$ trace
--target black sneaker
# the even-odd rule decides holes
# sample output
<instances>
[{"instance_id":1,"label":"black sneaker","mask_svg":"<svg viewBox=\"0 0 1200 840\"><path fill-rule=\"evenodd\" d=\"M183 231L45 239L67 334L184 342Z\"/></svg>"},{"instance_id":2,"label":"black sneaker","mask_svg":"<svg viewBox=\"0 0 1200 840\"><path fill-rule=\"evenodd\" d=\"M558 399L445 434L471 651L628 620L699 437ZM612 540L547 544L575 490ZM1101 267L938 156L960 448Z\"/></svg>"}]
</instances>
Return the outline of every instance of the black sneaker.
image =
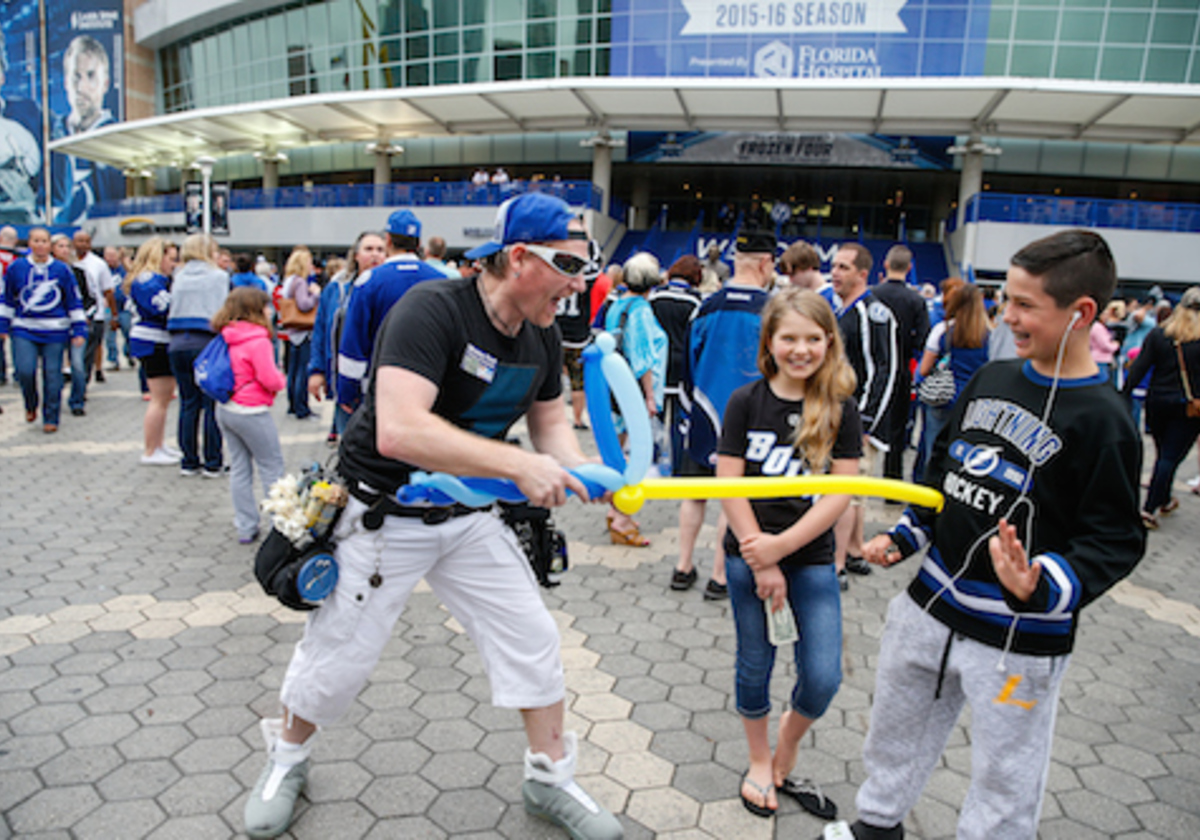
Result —
<instances>
[{"instance_id":1,"label":"black sneaker","mask_svg":"<svg viewBox=\"0 0 1200 840\"><path fill-rule=\"evenodd\" d=\"M72 408L71 411L72 416L81 417L86 415L86 412L84 408Z\"/></svg>"},{"instance_id":2,"label":"black sneaker","mask_svg":"<svg viewBox=\"0 0 1200 840\"><path fill-rule=\"evenodd\" d=\"M704 600L713 601L725 600L729 598L727 584L718 583L717 581L710 579L705 588L703 595Z\"/></svg>"},{"instance_id":3,"label":"black sneaker","mask_svg":"<svg viewBox=\"0 0 1200 840\"><path fill-rule=\"evenodd\" d=\"M98 383L105 383L106 379L103 372L99 369L94 370L94 381Z\"/></svg>"},{"instance_id":4,"label":"black sneaker","mask_svg":"<svg viewBox=\"0 0 1200 840\"><path fill-rule=\"evenodd\" d=\"M840 591L845 592L849 590L849 580L847 572L843 569L837 573L838 580Z\"/></svg>"},{"instance_id":5,"label":"black sneaker","mask_svg":"<svg viewBox=\"0 0 1200 840\"><path fill-rule=\"evenodd\" d=\"M863 576L867 576L871 574L872 570L871 566L863 557L847 556L845 566L846 570L852 573Z\"/></svg>"},{"instance_id":6,"label":"black sneaker","mask_svg":"<svg viewBox=\"0 0 1200 840\"><path fill-rule=\"evenodd\" d=\"M687 572L682 572L677 569L673 571L670 588L675 591L685 591L691 588L697 580L698 574L695 568Z\"/></svg>"}]
</instances>

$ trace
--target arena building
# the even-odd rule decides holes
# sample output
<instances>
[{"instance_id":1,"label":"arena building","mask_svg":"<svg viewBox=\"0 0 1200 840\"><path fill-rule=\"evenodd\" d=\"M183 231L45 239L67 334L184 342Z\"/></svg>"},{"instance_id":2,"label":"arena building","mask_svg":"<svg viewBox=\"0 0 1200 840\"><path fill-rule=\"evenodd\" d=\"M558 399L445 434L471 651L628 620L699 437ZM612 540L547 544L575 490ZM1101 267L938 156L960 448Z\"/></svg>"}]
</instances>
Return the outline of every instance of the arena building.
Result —
<instances>
[{"instance_id":1,"label":"arena building","mask_svg":"<svg viewBox=\"0 0 1200 840\"><path fill-rule=\"evenodd\" d=\"M1144 282L1190 282L1200 243L1200 95L1200 17L1195 0L488 0L249 0L59 0L103 21L96 4L117 3L122 29L110 76L124 80L110 120L80 131L45 132L42 158L76 162L67 173L114 170L125 175L127 200L94 191L85 213L73 219L54 200L62 186L37 187L43 219L87 225L131 243L150 230L188 227L185 196L204 169L226 203L216 230L237 247L305 241L312 246L341 247L360 229L380 224L381 205L414 204L451 246L469 247L488 232L492 203L514 189L555 189L587 214L611 254L639 244L673 250L725 243L740 224L773 225L785 240L804 236L828 251L838 239L914 243L931 276L972 264L982 272L1002 270L1014 247L1061 224L1109 228L1124 276ZM53 14L42 76L53 76L72 37L55 30L80 16ZM30 39L6 25L9 53ZM52 181L62 166L42 167Z\"/></svg>"}]
</instances>

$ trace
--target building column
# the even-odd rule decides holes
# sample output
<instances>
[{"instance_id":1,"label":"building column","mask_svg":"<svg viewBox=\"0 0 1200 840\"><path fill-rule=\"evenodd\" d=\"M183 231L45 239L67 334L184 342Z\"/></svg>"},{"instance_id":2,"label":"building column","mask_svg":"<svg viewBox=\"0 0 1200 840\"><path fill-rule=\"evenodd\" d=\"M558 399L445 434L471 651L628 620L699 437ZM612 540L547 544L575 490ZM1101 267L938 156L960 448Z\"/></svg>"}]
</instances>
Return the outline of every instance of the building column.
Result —
<instances>
[{"instance_id":1,"label":"building column","mask_svg":"<svg viewBox=\"0 0 1200 840\"><path fill-rule=\"evenodd\" d=\"M279 160L263 159L263 180L262 189L265 191L272 191L277 189L279 184Z\"/></svg>"},{"instance_id":2,"label":"building column","mask_svg":"<svg viewBox=\"0 0 1200 840\"><path fill-rule=\"evenodd\" d=\"M631 228L637 230L647 230L650 225L650 190L648 178L643 177L635 179L631 203L633 215Z\"/></svg>"},{"instance_id":3,"label":"building column","mask_svg":"<svg viewBox=\"0 0 1200 840\"><path fill-rule=\"evenodd\" d=\"M605 142L596 142L592 148L592 184L601 191L601 197L600 212L605 215L609 214L612 183L612 144Z\"/></svg>"},{"instance_id":4,"label":"building column","mask_svg":"<svg viewBox=\"0 0 1200 840\"><path fill-rule=\"evenodd\" d=\"M951 147L948 152L962 156L957 213L957 229L963 232L961 266L964 276L974 264L978 229L976 224L967 229L968 217L967 213L969 199L982 192L984 159L988 155L998 156L1002 150L987 145L978 134L972 134L964 145Z\"/></svg>"}]
</instances>

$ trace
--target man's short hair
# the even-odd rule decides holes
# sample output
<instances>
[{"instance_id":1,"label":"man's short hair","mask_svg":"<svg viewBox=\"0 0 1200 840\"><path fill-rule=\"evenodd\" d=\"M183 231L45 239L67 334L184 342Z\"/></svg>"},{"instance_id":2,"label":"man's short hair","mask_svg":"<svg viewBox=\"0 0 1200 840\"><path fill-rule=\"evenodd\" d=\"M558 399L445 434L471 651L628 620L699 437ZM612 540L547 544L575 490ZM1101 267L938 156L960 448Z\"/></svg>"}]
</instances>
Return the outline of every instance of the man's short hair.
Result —
<instances>
[{"instance_id":1,"label":"man's short hair","mask_svg":"<svg viewBox=\"0 0 1200 840\"><path fill-rule=\"evenodd\" d=\"M106 49L98 40L88 35L78 35L71 41L63 57L63 64L64 68L80 54L89 54L99 59L103 65L107 77L111 80L110 60Z\"/></svg>"},{"instance_id":2,"label":"man's short hair","mask_svg":"<svg viewBox=\"0 0 1200 840\"><path fill-rule=\"evenodd\" d=\"M820 255L812 245L804 241L795 241L785 250L780 261L784 273L790 275L799 271L820 270Z\"/></svg>"},{"instance_id":3,"label":"man's short hair","mask_svg":"<svg viewBox=\"0 0 1200 840\"><path fill-rule=\"evenodd\" d=\"M869 250L864 246L857 242L847 242L839 245L838 250L848 250L853 251L855 255L853 261L856 269L860 271L865 271L869 272L873 266L873 258Z\"/></svg>"},{"instance_id":4,"label":"man's short hair","mask_svg":"<svg viewBox=\"0 0 1200 840\"><path fill-rule=\"evenodd\" d=\"M253 271L255 263L251 254L247 252L240 252L234 256L234 261L237 273L245 274Z\"/></svg>"},{"instance_id":5,"label":"man's short hair","mask_svg":"<svg viewBox=\"0 0 1200 840\"><path fill-rule=\"evenodd\" d=\"M0 246L8 247L10 248L16 246L18 239L18 233L15 227L8 225L0 227Z\"/></svg>"},{"instance_id":6,"label":"man's short hair","mask_svg":"<svg viewBox=\"0 0 1200 840\"><path fill-rule=\"evenodd\" d=\"M387 236L390 242L391 250L400 252L416 252L420 244L419 238L401 234L388 233Z\"/></svg>"},{"instance_id":7,"label":"man's short hair","mask_svg":"<svg viewBox=\"0 0 1200 840\"><path fill-rule=\"evenodd\" d=\"M1043 238L1027 245L1013 256L1011 264L1041 279L1044 291L1053 298L1059 308L1066 308L1081 297L1091 297L1102 311L1115 292L1117 281L1115 263L1108 245L1101 235L1082 229L1069 229Z\"/></svg>"},{"instance_id":8,"label":"man's short hair","mask_svg":"<svg viewBox=\"0 0 1200 840\"><path fill-rule=\"evenodd\" d=\"M427 253L429 257L440 259L446 254L447 246L443 237L435 236L429 239L426 246Z\"/></svg>"},{"instance_id":9,"label":"man's short hair","mask_svg":"<svg viewBox=\"0 0 1200 840\"><path fill-rule=\"evenodd\" d=\"M886 271L907 274L911 267L912 263L913 255L910 249L903 245L895 245L890 248L885 256L884 264Z\"/></svg>"}]
</instances>

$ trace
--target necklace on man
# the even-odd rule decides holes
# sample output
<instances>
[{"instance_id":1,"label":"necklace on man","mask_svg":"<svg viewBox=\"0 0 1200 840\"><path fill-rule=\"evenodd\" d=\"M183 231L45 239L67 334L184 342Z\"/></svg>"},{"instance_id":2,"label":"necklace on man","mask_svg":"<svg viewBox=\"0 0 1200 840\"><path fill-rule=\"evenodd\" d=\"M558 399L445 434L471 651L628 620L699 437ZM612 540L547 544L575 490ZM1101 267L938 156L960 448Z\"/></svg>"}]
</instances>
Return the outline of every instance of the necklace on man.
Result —
<instances>
[{"instance_id":1,"label":"necklace on man","mask_svg":"<svg viewBox=\"0 0 1200 840\"><path fill-rule=\"evenodd\" d=\"M497 326L504 335L511 338L516 336L519 331L521 326L520 320L515 327L509 326L499 315L492 305L481 276L477 278L477 285L486 313L495 326Z\"/></svg>"}]
</instances>

